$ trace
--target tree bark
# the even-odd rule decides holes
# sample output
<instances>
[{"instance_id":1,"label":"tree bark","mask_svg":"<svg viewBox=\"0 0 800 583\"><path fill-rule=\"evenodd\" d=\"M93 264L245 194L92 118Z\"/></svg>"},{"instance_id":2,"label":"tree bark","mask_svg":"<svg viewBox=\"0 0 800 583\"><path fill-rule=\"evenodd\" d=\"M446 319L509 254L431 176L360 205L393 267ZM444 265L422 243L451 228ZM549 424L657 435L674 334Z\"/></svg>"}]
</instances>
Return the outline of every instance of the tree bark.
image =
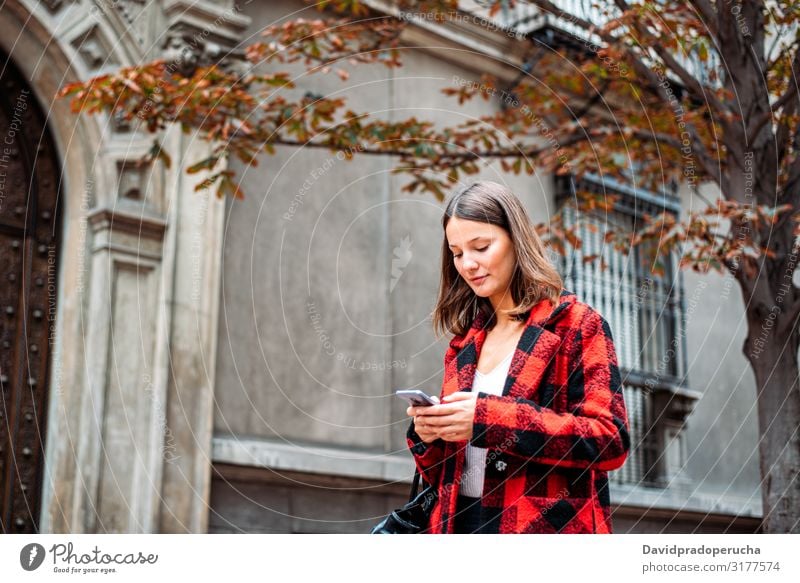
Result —
<instances>
[{"instance_id":1,"label":"tree bark","mask_svg":"<svg viewBox=\"0 0 800 583\"><path fill-rule=\"evenodd\" d=\"M775 305L768 309L764 302L753 302L754 307L748 310L749 335L744 344L744 353L750 362L756 377L759 436L760 470L762 481L763 520L762 527L765 533L800 533L800 445L800 380L798 376L798 342L800 336L795 325L783 326L789 330L787 334L778 333L780 314L790 310L781 310Z\"/></svg>"}]
</instances>

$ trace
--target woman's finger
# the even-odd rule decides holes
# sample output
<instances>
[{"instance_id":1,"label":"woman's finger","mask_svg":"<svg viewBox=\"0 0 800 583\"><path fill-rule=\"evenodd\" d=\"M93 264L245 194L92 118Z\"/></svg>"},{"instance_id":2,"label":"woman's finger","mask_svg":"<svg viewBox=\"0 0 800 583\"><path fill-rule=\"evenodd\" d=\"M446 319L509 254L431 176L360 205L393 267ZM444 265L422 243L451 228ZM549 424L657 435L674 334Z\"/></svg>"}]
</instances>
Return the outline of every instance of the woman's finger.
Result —
<instances>
[{"instance_id":1,"label":"woman's finger","mask_svg":"<svg viewBox=\"0 0 800 583\"><path fill-rule=\"evenodd\" d=\"M473 399L477 398L477 393L466 391L458 391L448 395L443 398L442 403L454 402L459 401Z\"/></svg>"}]
</instances>

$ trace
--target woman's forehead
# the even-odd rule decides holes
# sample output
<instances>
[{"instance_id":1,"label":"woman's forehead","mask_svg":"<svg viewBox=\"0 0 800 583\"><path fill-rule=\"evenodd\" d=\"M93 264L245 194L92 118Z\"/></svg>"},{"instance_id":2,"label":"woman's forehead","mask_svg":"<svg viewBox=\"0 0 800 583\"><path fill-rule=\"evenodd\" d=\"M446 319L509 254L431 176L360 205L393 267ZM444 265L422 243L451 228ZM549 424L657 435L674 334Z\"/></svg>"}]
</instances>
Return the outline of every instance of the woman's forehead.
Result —
<instances>
[{"instance_id":1,"label":"woman's forehead","mask_svg":"<svg viewBox=\"0 0 800 583\"><path fill-rule=\"evenodd\" d=\"M477 237L486 237L490 238L496 236L498 226L487 223L454 217L449 220L445 230L449 245L460 245L468 242Z\"/></svg>"}]
</instances>

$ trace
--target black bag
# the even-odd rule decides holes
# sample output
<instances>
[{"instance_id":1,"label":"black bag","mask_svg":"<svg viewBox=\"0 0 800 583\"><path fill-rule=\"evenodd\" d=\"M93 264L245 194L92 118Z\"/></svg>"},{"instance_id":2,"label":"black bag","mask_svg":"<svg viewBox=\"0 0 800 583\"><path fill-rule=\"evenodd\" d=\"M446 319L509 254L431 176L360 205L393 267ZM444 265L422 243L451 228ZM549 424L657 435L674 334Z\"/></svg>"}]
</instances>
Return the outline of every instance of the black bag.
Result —
<instances>
[{"instance_id":1,"label":"black bag","mask_svg":"<svg viewBox=\"0 0 800 583\"><path fill-rule=\"evenodd\" d=\"M418 534L428 527L432 511L438 499L438 495L435 486L429 484L417 495L417 491L421 477L417 469L414 476L409 501L402 507L391 512L388 516L372 529L371 534Z\"/></svg>"}]
</instances>

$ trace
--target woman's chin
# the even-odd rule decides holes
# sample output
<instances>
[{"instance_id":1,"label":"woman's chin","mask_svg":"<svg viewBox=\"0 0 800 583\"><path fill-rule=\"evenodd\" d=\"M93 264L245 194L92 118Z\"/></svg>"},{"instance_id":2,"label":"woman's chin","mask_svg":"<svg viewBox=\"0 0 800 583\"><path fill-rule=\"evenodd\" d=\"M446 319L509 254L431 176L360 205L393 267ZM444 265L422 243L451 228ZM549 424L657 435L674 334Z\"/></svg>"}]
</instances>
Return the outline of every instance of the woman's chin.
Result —
<instances>
[{"instance_id":1,"label":"woman's chin","mask_svg":"<svg viewBox=\"0 0 800 583\"><path fill-rule=\"evenodd\" d=\"M488 290L480 286L477 287L477 288L473 286L472 288L474 292L478 297L485 298L491 297L492 293L493 293L492 290Z\"/></svg>"}]
</instances>

